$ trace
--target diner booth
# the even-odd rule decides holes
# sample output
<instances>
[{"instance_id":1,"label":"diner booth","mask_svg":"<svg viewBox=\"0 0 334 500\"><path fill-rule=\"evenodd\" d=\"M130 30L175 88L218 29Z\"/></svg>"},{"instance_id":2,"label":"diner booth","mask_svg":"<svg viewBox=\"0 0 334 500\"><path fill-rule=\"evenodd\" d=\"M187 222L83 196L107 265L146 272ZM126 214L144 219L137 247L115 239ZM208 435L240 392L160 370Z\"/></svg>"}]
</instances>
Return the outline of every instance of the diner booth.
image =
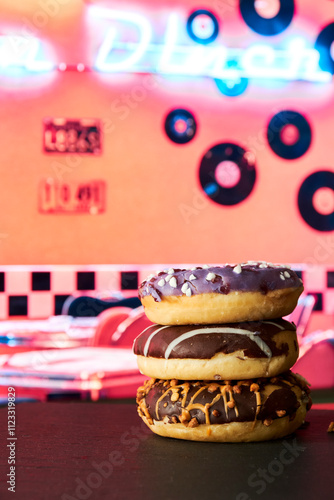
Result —
<instances>
[{"instance_id":1,"label":"diner booth","mask_svg":"<svg viewBox=\"0 0 334 500\"><path fill-rule=\"evenodd\" d=\"M162 498L200 497L249 499L265 491L269 498L296 498L303 482L303 498L310 499L320 492L329 499L330 476L324 464L333 455L333 439L326 431L334 416L334 172L333 139L334 9L332 2L305 0L165 0L161 3L150 0L27 0L23 2L0 0L0 169L0 435L12 445L14 452L3 443L4 466L0 484L5 496L14 490L19 498ZM303 280L304 290L294 311L286 318L296 325L300 357L292 369L310 383L314 405L308 416L310 425L284 441L246 444L197 443L160 438L151 433L136 415L136 390L148 378L140 372L132 348L135 338L152 324L138 299L138 287L148 276L164 270L244 263L250 261L287 264ZM282 460L282 450L295 446L292 462ZM192 467L180 475L187 462ZM40 482L41 469L47 481ZM267 477L257 472L266 468Z\"/></svg>"}]
</instances>

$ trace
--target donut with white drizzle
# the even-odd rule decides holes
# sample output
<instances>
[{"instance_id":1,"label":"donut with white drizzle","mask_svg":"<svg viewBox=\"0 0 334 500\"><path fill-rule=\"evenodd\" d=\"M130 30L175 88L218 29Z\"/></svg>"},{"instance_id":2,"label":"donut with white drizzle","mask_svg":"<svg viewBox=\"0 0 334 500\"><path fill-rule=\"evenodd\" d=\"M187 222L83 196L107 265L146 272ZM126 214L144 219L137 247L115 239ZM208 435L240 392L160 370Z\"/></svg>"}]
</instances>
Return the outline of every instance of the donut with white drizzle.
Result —
<instances>
[{"instance_id":1,"label":"donut with white drizzle","mask_svg":"<svg viewBox=\"0 0 334 500\"><path fill-rule=\"evenodd\" d=\"M302 282L296 273L287 266L268 263L261 261L256 262L251 261L241 264L210 267L206 266L189 269L170 269L148 277L139 287L139 297L144 307L146 315L152 322L164 325L209 324L247 321L254 321L279 318L290 314L296 306L299 297L303 290Z\"/></svg>"},{"instance_id":2,"label":"donut with white drizzle","mask_svg":"<svg viewBox=\"0 0 334 500\"><path fill-rule=\"evenodd\" d=\"M299 352L295 325L281 319L258 322L245 322L210 325L164 326L154 324L145 329L134 341L134 352L137 356L137 360L140 371L147 376L155 378L192 380L196 379L211 380L237 379L275 376L290 369L297 360Z\"/></svg>"}]
</instances>

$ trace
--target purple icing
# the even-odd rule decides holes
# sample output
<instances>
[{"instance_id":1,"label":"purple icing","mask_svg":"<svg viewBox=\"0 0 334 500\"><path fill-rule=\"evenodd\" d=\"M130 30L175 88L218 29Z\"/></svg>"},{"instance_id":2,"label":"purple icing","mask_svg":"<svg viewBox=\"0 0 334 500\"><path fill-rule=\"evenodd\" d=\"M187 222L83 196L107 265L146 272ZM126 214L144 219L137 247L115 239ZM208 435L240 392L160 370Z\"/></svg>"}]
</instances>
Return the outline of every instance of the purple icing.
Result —
<instances>
[{"instance_id":1,"label":"purple icing","mask_svg":"<svg viewBox=\"0 0 334 500\"><path fill-rule=\"evenodd\" d=\"M142 283L139 288L139 298L151 295L155 301L159 302L166 296L172 296L193 295L207 293L214 293L227 294L231 291L239 291L243 292L256 291L266 294L270 291L280 289L302 287L302 282L296 273L288 267L262 262L256 263L248 263L236 265L227 265L220 267L210 267L206 268L198 267L195 269L176 269L164 271L150 278Z\"/></svg>"}]
</instances>

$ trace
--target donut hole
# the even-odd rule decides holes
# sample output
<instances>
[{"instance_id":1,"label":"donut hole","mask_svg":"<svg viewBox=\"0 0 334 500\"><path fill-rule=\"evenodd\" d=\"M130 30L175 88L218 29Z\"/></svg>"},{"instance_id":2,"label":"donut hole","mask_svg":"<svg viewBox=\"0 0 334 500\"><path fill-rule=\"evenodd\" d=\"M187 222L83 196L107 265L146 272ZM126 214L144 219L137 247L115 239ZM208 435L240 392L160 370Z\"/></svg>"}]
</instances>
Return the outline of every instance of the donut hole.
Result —
<instances>
[{"instance_id":1,"label":"donut hole","mask_svg":"<svg viewBox=\"0 0 334 500\"><path fill-rule=\"evenodd\" d=\"M328 187L322 187L315 191L312 199L312 203L316 211L322 215L329 215L334 213L334 190Z\"/></svg>"},{"instance_id":2,"label":"donut hole","mask_svg":"<svg viewBox=\"0 0 334 500\"><path fill-rule=\"evenodd\" d=\"M256 0L254 4L254 7L258 15L266 19L271 19L275 17L279 12L280 10L281 4L280 0Z\"/></svg>"},{"instance_id":3,"label":"donut hole","mask_svg":"<svg viewBox=\"0 0 334 500\"><path fill-rule=\"evenodd\" d=\"M241 177L241 173L239 167L234 161L224 160L217 165L215 172L215 179L220 186L224 188L232 188L236 186L240 181Z\"/></svg>"},{"instance_id":4,"label":"donut hole","mask_svg":"<svg viewBox=\"0 0 334 500\"><path fill-rule=\"evenodd\" d=\"M280 138L283 144L287 146L292 146L296 144L299 140L300 138L300 134L298 129L295 125L291 124L287 124L281 129L280 134Z\"/></svg>"}]
</instances>

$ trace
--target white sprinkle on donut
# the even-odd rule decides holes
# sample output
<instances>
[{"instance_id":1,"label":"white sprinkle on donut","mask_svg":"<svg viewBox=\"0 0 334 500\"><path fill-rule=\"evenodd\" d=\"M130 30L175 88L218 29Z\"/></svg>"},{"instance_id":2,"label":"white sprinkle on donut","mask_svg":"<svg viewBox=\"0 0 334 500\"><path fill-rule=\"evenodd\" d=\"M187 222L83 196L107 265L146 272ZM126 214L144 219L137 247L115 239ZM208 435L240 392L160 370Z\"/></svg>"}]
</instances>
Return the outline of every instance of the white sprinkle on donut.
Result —
<instances>
[{"instance_id":1,"label":"white sprinkle on donut","mask_svg":"<svg viewBox=\"0 0 334 500\"><path fill-rule=\"evenodd\" d=\"M164 279L160 279L158 283L158 286L163 287L165 284L165 280Z\"/></svg>"},{"instance_id":2,"label":"white sprinkle on donut","mask_svg":"<svg viewBox=\"0 0 334 500\"><path fill-rule=\"evenodd\" d=\"M210 271L206 277L206 280L208 281L212 281L215 279L216 275L213 273L211 272Z\"/></svg>"},{"instance_id":3,"label":"white sprinkle on donut","mask_svg":"<svg viewBox=\"0 0 334 500\"><path fill-rule=\"evenodd\" d=\"M192 294L191 290L189 287L186 291L186 296L190 297Z\"/></svg>"},{"instance_id":4,"label":"white sprinkle on donut","mask_svg":"<svg viewBox=\"0 0 334 500\"><path fill-rule=\"evenodd\" d=\"M192 273L189 277L190 281L191 279L192 281L197 279L195 275L193 274Z\"/></svg>"},{"instance_id":5,"label":"white sprinkle on donut","mask_svg":"<svg viewBox=\"0 0 334 500\"><path fill-rule=\"evenodd\" d=\"M175 273L173 272L175 272L173 268L171 268L168 270L168 274L171 275Z\"/></svg>"},{"instance_id":6,"label":"white sprinkle on donut","mask_svg":"<svg viewBox=\"0 0 334 500\"><path fill-rule=\"evenodd\" d=\"M169 281L170 286L174 288L178 287L177 286L177 281L174 275Z\"/></svg>"},{"instance_id":7,"label":"white sprinkle on donut","mask_svg":"<svg viewBox=\"0 0 334 500\"><path fill-rule=\"evenodd\" d=\"M284 271L284 275L286 278L290 278L290 273L288 271Z\"/></svg>"},{"instance_id":8,"label":"white sprinkle on donut","mask_svg":"<svg viewBox=\"0 0 334 500\"><path fill-rule=\"evenodd\" d=\"M236 265L233 269L233 272L237 274L240 274L242 272L242 268L240 264Z\"/></svg>"},{"instance_id":9,"label":"white sprinkle on donut","mask_svg":"<svg viewBox=\"0 0 334 500\"><path fill-rule=\"evenodd\" d=\"M187 289L189 289L189 285L186 281L182 286L181 289L182 293L186 293Z\"/></svg>"}]
</instances>

